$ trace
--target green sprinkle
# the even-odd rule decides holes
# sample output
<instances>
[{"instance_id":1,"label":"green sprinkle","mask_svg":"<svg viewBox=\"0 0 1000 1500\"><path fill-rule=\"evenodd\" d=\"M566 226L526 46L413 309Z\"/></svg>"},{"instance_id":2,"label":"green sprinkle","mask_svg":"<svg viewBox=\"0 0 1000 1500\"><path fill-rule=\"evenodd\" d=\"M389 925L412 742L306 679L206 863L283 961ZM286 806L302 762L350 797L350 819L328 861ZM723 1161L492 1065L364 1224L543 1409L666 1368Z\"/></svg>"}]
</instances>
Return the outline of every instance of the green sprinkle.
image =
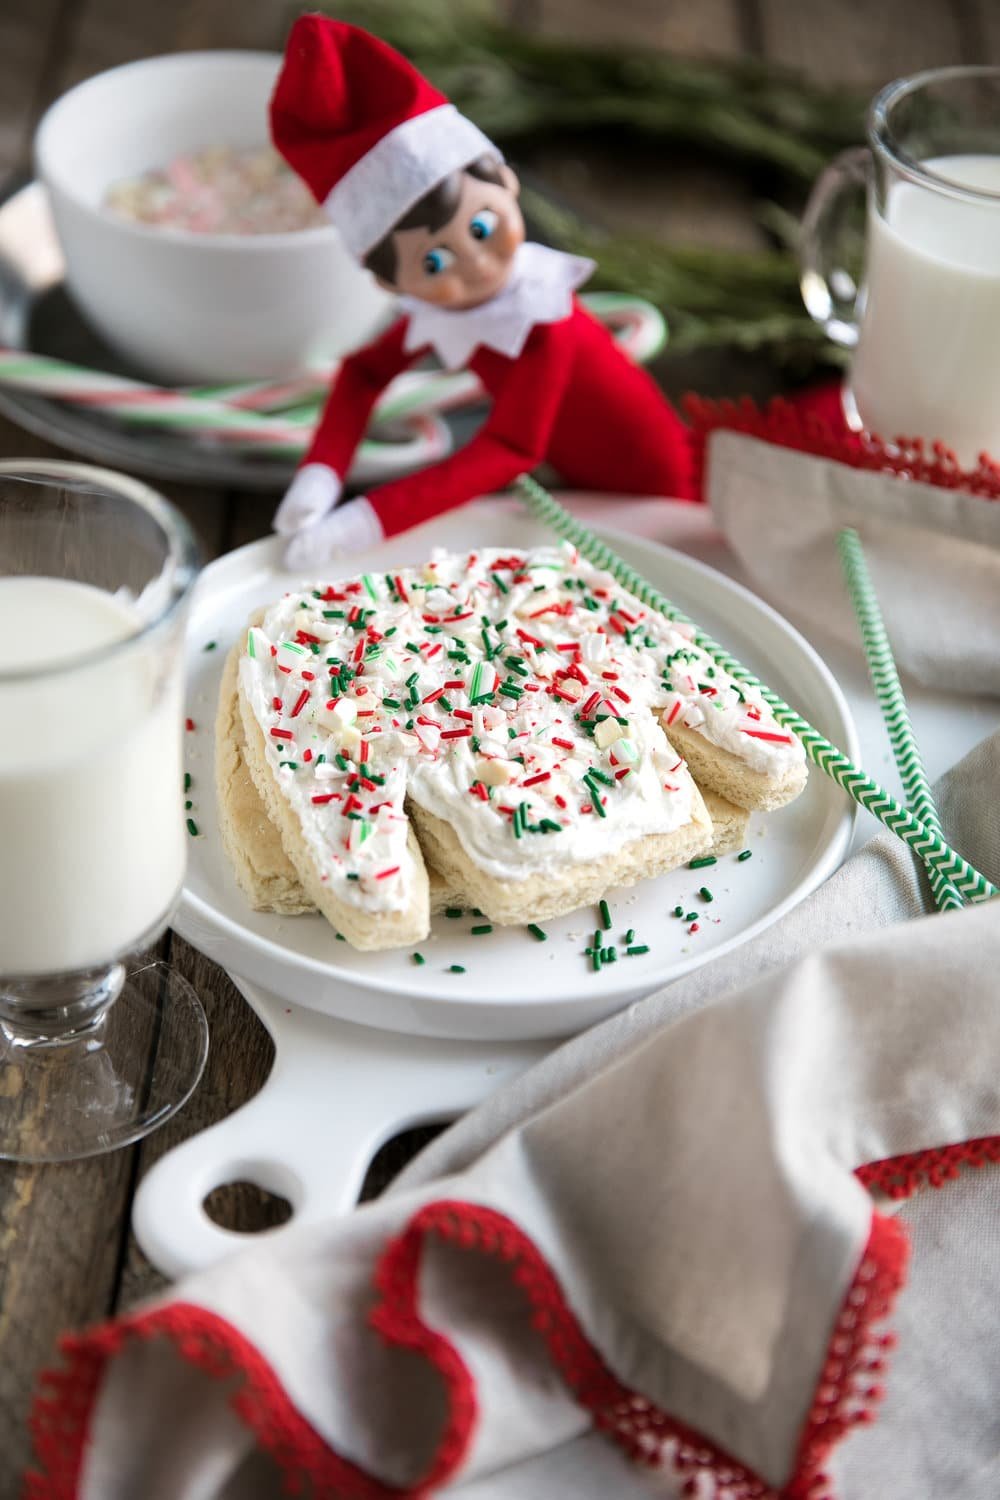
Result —
<instances>
[{"instance_id":1,"label":"green sprinkle","mask_svg":"<svg viewBox=\"0 0 1000 1500\"><path fill-rule=\"evenodd\" d=\"M322 611L322 615L324 619L345 619L346 617L345 611L332 609Z\"/></svg>"},{"instance_id":2,"label":"green sprinkle","mask_svg":"<svg viewBox=\"0 0 1000 1500\"><path fill-rule=\"evenodd\" d=\"M423 955L419 952L414 952L411 956L414 964L418 966L424 965L426 961Z\"/></svg>"},{"instance_id":3,"label":"green sprinkle","mask_svg":"<svg viewBox=\"0 0 1000 1500\"><path fill-rule=\"evenodd\" d=\"M518 731L512 727L508 727L508 736L511 741L517 738Z\"/></svg>"},{"instance_id":4,"label":"green sprinkle","mask_svg":"<svg viewBox=\"0 0 1000 1500\"><path fill-rule=\"evenodd\" d=\"M461 918L463 914L463 909L458 907L447 907L444 914L446 918L453 919Z\"/></svg>"},{"instance_id":5,"label":"green sprinkle","mask_svg":"<svg viewBox=\"0 0 1000 1500\"><path fill-rule=\"evenodd\" d=\"M673 915L678 918L683 918L684 912L683 906L677 905L673 910Z\"/></svg>"},{"instance_id":6,"label":"green sprinkle","mask_svg":"<svg viewBox=\"0 0 1000 1500\"><path fill-rule=\"evenodd\" d=\"M202 650L206 652L214 651L217 647L217 643L213 640L206 643Z\"/></svg>"},{"instance_id":7,"label":"green sprinkle","mask_svg":"<svg viewBox=\"0 0 1000 1500\"><path fill-rule=\"evenodd\" d=\"M354 821L364 821L361 814L356 811L349 811L343 815L348 819Z\"/></svg>"},{"instance_id":8,"label":"green sprinkle","mask_svg":"<svg viewBox=\"0 0 1000 1500\"><path fill-rule=\"evenodd\" d=\"M183 789L185 793L189 791L192 785L192 778L190 773L185 772L184 778Z\"/></svg>"},{"instance_id":9,"label":"green sprinkle","mask_svg":"<svg viewBox=\"0 0 1000 1500\"><path fill-rule=\"evenodd\" d=\"M473 908L471 914L475 917L481 918L484 914L481 910L477 908Z\"/></svg>"},{"instance_id":10,"label":"green sprinkle","mask_svg":"<svg viewBox=\"0 0 1000 1500\"><path fill-rule=\"evenodd\" d=\"M341 754L337 753L334 758L335 763L338 769L346 772L349 768L349 763L345 757Z\"/></svg>"},{"instance_id":11,"label":"green sprinkle","mask_svg":"<svg viewBox=\"0 0 1000 1500\"><path fill-rule=\"evenodd\" d=\"M250 658L255 659L256 655L253 630L249 629L247 636L247 653Z\"/></svg>"},{"instance_id":12,"label":"green sprinkle","mask_svg":"<svg viewBox=\"0 0 1000 1500\"><path fill-rule=\"evenodd\" d=\"M737 857L738 862L744 862L752 857L752 850L748 848L739 853Z\"/></svg>"},{"instance_id":13,"label":"green sprinkle","mask_svg":"<svg viewBox=\"0 0 1000 1500\"><path fill-rule=\"evenodd\" d=\"M638 956L648 953L650 950L648 945L634 945L626 947L626 956Z\"/></svg>"},{"instance_id":14,"label":"green sprinkle","mask_svg":"<svg viewBox=\"0 0 1000 1500\"><path fill-rule=\"evenodd\" d=\"M186 800L184 806L186 811L190 811L193 807L193 802L190 800Z\"/></svg>"},{"instance_id":15,"label":"green sprinkle","mask_svg":"<svg viewBox=\"0 0 1000 1500\"><path fill-rule=\"evenodd\" d=\"M599 972L602 965L602 958L601 949L598 943L592 950L591 953L592 966L594 972Z\"/></svg>"},{"instance_id":16,"label":"green sprinkle","mask_svg":"<svg viewBox=\"0 0 1000 1500\"><path fill-rule=\"evenodd\" d=\"M279 768L286 767L295 770L299 769L299 763L289 760L279 760Z\"/></svg>"},{"instance_id":17,"label":"green sprinkle","mask_svg":"<svg viewBox=\"0 0 1000 1500\"><path fill-rule=\"evenodd\" d=\"M471 935L485 935L493 932L493 925L487 923L472 926L470 930Z\"/></svg>"},{"instance_id":18,"label":"green sprinkle","mask_svg":"<svg viewBox=\"0 0 1000 1500\"><path fill-rule=\"evenodd\" d=\"M186 821L187 832L193 837L198 836L199 831L197 826L193 819L189 818Z\"/></svg>"},{"instance_id":19,"label":"green sprinkle","mask_svg":"<svg viewBox=\"0 0 1000 1500\"><path fill-rule=\"evenodd\" d=\"M412 653L419 654L420 648L416 643L410 642L405 642L406 649Z\"/></svg>"},{"instance_id":20,"label":"green sprinkle","mask_svg":"<svg viewBox=\"0 0 1000 1500\"><path fill-rule=\"evenodd\" d=\"M359 881L360 877L358 872L348 872L346 876L347 880L356 882Z\"/></svg>"},{"instance_id":21,"label":"green sprinkle","mask_svg":"<svg viewBox=\"0 0 1000 1500\"><path fill-rule=\"evenodd\" d=\"M618 956L616 947L613 945L602 950L601 956L604 963L612 963L616 962Z\"/></svg>"},{"instance_id":22,"label":"green sprinkle","mask_svg":"<svg viewBox=\"0 0 1000 1500\"><path fill-rule=\"evenodd\" d=\"M466 972L465 966L454 964L448 967L447 973L461 974Z\"/></svg>"},{"instance_id":23,"label":"green sprinkle","mask_svg":"<svg viewBox=\"0 0 1000 1500\"><path fill-rule=\"evenodd\" d=\"M372 599L377 601L378 597L374 582L370 574L364 574L362 578L363 585Z\"/></svg>"},{"instance_id":24,"label":"green sprinkle","mask_svg":"<svg viewBox=\"0 0 1000 1500\"><path fill-rule=\"evenodd\" d=\"M345 942L346 940L343 935L339 933L335 933L335 937L337 941Z\"/></svg>"},{"instance_id":25,"label":"green sprinkle","mask_svg":"<svg viewBox=\"0 0 1000 1500\"><path fill-rule=\"evenodd\" d=\"M548 935L541 927L533 923L528 925L527 930L539 941L546 941Z\"/></svg>"},{"instance_id":26,"label":"green sprinkle","mask_svg":"<svg viewBox=\"0 0 1000 1500\"><path fill-rule=\"evenodd\" d=\"M602 926L605 931L610 930L612 923L610 909L606 899L601 899L599 903L599 909L601 918Z\"/></svg>"},{"instance_id":27,"label":"green sprinkle","mask_svg":"<svg viewBox=\"0 0 1000 1500\"><path fill-rule=\"evenodd\" d=\"M490 576L493 581L501 593L505 595L509 593L508 587L500 578L496 572L492 572Z\"/></svg>"},{"instance_id":28,"label":"green sprinkle","mask_svg":"<svg viewBox=\"0 0 1000 1500\"><path fill-rule=\"evenodd\" d=\"M692 911L685 915L684 921L689 923L697 920L698 916L698 912Z\"/></svg>"},{"instance_id":29,"label":"green sprinkle","mask_svg":"<svg viewBox=\"0 0 1000 1500\"><path fill-rule=\"evenodd\" d=\"M698 895L707 903L713 902L714 898L710 889L704 886L699 889Z\"/></svg>"},{"instance_id":30,"label":"green sprinkle","mask_svg":"<svg viewBox=\"0 0 1000 1500\"><path fill-rule=\"evenodd\" d=\"M717 862L715 855L706 855L690 860L688 866L689 869L699 869L714 866Z\"/></svg>"},{"instance_id":31,"label":"green sprinkle","mask_svg":"<svg viewBox=\"0 0 1000 1500\"><path fill-rule=\"evenodd\" d=\"M614 778L596 767L590 767L588 773L589 776L609 787L614 785Z\"/></svg>"},{"instance_id":32,"label":"green sprinkle","mask_svg":"<svg viewBox=\"0 0 1000 1500\"><path fill-rule=\"evenodd\" d=\"M384 706L394 709L398 709L401 705L400 700L393 698L385 697L382 701Z\"/></svg>"},{"instance_id":33,"label":"green sprinkle","mask_svg":"<svg viewBox=\"0 0 1000 1500\"><path fill-rule=\"evenodd\" d=\"M627 945L633 943L635 935L634 929L631 928L626 932L624 941Z\"/></svg>"}]
</instances>

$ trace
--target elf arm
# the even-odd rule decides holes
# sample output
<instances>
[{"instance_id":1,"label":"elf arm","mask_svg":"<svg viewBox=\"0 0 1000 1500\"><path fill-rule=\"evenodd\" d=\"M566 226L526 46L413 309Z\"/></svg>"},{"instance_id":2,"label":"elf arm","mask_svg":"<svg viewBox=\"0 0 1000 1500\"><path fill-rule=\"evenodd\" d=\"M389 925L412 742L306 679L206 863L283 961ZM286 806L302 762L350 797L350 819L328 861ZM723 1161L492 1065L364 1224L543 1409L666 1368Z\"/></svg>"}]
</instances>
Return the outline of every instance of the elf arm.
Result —
<instances>
[{"instance_id":1,"label":"elf arm","mask_svg":"<svg viewBox=\"0 0 1000 1500\"><path fill-rule=\"evenodd\" d=\"M344 359L334 380L309 449L274 517L275 529L288 535L320 519L338 500L346 477L379 395L417 356L404 350L407 319L400 319L375 341Z\"/></svg>"}]
</instances>

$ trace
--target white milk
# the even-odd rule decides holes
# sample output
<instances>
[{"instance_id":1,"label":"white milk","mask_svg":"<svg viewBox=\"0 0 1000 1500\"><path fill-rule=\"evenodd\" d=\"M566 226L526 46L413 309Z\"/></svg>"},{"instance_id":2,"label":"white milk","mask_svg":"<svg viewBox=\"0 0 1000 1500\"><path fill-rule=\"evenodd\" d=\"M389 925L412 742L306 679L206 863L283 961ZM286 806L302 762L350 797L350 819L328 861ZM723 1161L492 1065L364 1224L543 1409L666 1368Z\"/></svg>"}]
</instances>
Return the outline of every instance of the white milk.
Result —
<instances>
[{"instance_id":1,"label":"white milk","mask_svg":"<svg viewBox=\"0 0 1000 1500\"><path fill-rule=\"evenodd\" d=\"M886 219L869 207L865 309L851 376L852 392L865 426L885 439L917 435L946 442L965 465L973 464L982 449L1000 458L1000 203L967 203L907 182L895 182L889 191ZM966 155L931 159L922 164L952 181L1000 194L1000 156Z\"/></svg>"},{"instance_id":2,"label":"white milk","mask_svg":"<svg viewBox=\"0 0 1000 1500\"><path fill-rule=\"evenodd\" d=\"M0 577L0 976L50 973L98 965L126 952L168 912L182 881L186 856L182 801L180 674L160 650L142 643L90 665L84 655L135 634L140 624L132 609L99 589L61 579ZM12 684L3 673L55 664L67 667L51 676L39 673Z\"/></svg>"}]
</instances>

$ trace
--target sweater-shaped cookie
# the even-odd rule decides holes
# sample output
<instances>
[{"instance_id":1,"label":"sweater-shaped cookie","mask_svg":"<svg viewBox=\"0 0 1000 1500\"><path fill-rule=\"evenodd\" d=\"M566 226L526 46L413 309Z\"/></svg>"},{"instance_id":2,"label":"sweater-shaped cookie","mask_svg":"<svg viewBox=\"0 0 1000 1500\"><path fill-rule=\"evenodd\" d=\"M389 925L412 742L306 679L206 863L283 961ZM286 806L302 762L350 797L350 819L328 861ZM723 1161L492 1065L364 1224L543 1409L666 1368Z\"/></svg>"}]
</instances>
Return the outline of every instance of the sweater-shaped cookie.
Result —
<instances>
[{"instance_id":1,"label":"sweater-shaped cookie","mask_svg":"<svg viewBox=\"0 0 1000 1500\"><path fill-rule=\"evenodd\" d=\"M713 828L703 800L674 741L683 736L688 757L700 759L703 783L745 806L776 806L801 791L806 775L802 745L778 725L756 691L735 684L692 643L689 632L647 608L568 546L436 555L424 567L305 587L283 597L249 630L238 674L247 766L304 888L317 907L356 947L383 948L412 942L427 933L429 906L422 849L493 922L513 924L559 914L596 899L608 888L665 872L709 847Z\"/></svg>"}]
</instances>

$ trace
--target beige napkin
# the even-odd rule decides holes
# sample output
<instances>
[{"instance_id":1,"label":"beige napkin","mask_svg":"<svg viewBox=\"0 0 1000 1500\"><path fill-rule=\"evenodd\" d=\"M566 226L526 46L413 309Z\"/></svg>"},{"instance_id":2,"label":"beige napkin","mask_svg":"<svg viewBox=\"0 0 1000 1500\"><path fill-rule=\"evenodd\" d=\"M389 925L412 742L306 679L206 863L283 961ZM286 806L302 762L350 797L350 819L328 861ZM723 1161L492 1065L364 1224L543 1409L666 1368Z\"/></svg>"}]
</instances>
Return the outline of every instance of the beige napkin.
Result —
<instances>
[{"instance_id":1,"label":"beige napkin","mask_svg":"<svg viewBox=\"0 0 1000 1500\"><path fill-rule=\"evenodd\" d=\"M739 433L716 430L707 441L707 496L718 525L758 586L771 601L831 630L842 641L860 650L857 627L843 583L834 538L841 526L855 526L861 535L899 665L921 683L956 691L1000 695L1000 501L864 470L779 447Z\"/></svg>"},{"instance_id":2,"label":"beige napkin","mask_svg":"<svg viewBox=\"0 0 1000 1500\"><path fill-rule=\"evenodd\" d=\"M466 1500L686 1495L715 1500L910 1500L996 1496L1000 1168L962 1168L968 1140L977 1161L1000 1155L1000 913L988 906L924 918L921 886L903 846L885 836L867 847L807 901L764 935L564 1046L437 1141L381 1200L327 1226L280 1232L108 1328L71 1342L37 1412L41 1466L29 1495L98 1500L257 1500L281 1494L284 1480L306 1497L424 1495L447 1489ZM975 750L946 781L939 804L951 838L989 876L1000 878L1000 733ZM908 1197L897 1215L875 1211L865 1180L916 1187L942 1164L959 1180ZM884 1372L886 1318L904 1335ZM954 1146L930 1163L911 1154ZM910 1241L911 1279L899 1296Z\"/></svg>"}]
</instances>

